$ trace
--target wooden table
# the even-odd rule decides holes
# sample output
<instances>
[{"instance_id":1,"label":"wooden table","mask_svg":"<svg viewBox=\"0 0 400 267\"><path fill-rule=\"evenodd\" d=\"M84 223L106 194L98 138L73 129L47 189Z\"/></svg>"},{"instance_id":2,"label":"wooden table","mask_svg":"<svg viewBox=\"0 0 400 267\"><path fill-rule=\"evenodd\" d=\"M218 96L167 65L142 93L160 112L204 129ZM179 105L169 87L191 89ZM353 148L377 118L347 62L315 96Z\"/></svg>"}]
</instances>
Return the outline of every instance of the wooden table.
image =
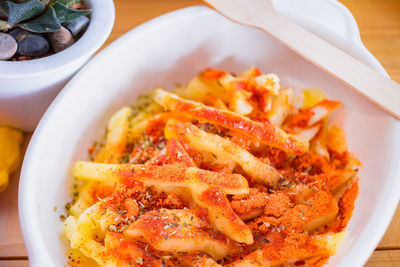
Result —
<instances>
[{"instance_id":1,"label":"wooden table","mask_svg":"<svg viewBox=\"0 0 400 267\"><path fill-rule=\"evenodd\" d=\"M367 47L380 61L388 72L392 79L400 83L400 0L342 0L341 2L347 6L354 15L359 25L362 38ZM27 255L19 228L17 204L18 170L13 176L10 186L5 193L0 194L0 266L22 267L28 265ZM154 17L179 8L192 5L200 4L201 0L115 0L117 15L115 27L106 45L134 27ZM372 267L391 267L400 266L400 207L399 207L388 230L368 262L365 266ZM29 135L25 143L28 143Z\"/></svg>"}]
</instances>

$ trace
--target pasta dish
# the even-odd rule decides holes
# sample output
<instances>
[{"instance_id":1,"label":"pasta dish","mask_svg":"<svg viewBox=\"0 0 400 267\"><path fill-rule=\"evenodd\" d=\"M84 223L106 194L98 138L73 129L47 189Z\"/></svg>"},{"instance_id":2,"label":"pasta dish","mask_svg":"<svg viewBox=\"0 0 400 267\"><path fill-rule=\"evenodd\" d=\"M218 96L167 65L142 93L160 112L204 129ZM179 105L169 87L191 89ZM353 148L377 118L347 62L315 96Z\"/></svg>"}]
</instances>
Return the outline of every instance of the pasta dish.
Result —
<instances>
[{"instance_id":1,"label":"pasta dish","mask_svg":"<svg viewBox=\"0 0 400 267\"><path fill-rule=\"evenodd\" d=\"M184 86L179 85L171 92L158 88L139 98L135 106L119 109L109 121L104 139L89 148L90 161L77 161L73 167L74 184L72 202L66 205L68 215L63 224L63 232L69 242L69 266L323 266L336 251L345 235L345 229L351 217L358 191L357 171L361 164L347 149L345 134L339 124L332 119L342 104L338 101L329 100L321 90L315 88L298 91L280 84L279 76L272 74L262 74L258 68L252 67L237 75L217 69L206 69Z\"/></svg>"}]
</instances>

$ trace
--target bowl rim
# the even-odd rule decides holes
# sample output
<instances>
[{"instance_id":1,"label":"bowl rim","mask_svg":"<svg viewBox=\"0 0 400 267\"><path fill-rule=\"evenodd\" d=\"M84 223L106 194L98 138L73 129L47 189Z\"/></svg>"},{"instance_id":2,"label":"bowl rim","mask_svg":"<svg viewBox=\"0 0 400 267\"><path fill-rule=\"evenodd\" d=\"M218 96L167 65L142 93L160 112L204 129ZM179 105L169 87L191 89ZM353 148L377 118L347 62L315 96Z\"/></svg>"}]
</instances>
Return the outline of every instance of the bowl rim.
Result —
<instances>
[{"instance_id":1,"label":"bowl rim","mask_svg":"<svg viewBox=\"0 0 400 267\"><path fill-rule=\"evenodd\" d=\"M39 124L39 125L33 136L25 157L28 161L24 161L20 182L19 207L20 220L21 228L30 259L35 263L42 263L45 256L47 260L51 259L46 245L40 235L37 231L32 231L32 226L26 218L33 218L34 214L34 210L29 207L34 204L28 199L32 199L34 194L29 185L34 185L34 181L27 179L29 175L29 170L34 167L29 159L36 147L39 134L43 127L44 119ZM120 37L100 53L97 57L90 61L85 68L89 68L101 59L108 57L108 51L113 49L123 43L133 35L141 34L154 26L171 18L176 18L180 16L186 16L193 13L211 12L201 5L199 6L193 6L170 12L155 18L137 27ZM381 220L378 228L374 229L375 233L366 244L365 249L370 253L365 253L360 257L352 261L356 266L360 266L366 262L376 246L379 242L388 226L395 211L400 198L400 190L392 188L391 192L398 193L389 196L392 206L385 205L386 207L380 217L375 211L370 218L385 217ZM352 18L350 27L355 28L351 35L358 34L355 40L359 39L359 42L351 41L360 48L365 55L374 58L374 69L382 73L387 75L383 68L361 42L357 25L351 14L345 6L333 0L328 0L327 2L334 5L339 8ZM53 103L45 114L44 118L50 113L61 99L63 95L68 93L68 90L63 90ZM72 87L83 73L80 72L67 84L66 89ZM370 222L361 232L365 232L371 225ZM400 122L393 119L393 123L400 127ZM400 177L400 170L399 168L395 177ZM34 264L31 266L41 266Z\"/></svg>"},{"instance_id":2,"label":"bowl rim","mask_svg":"<svg viewBox=\"0 0 400 267\"><path fill-rule=\"evenodd\" d=\"M25 79L33 77L48 75L67 69L68 67L76 64L84 58L94 54L104 43L111 33L115 20L115 8L113 0L83 0L88 6L92 10L89 25L85 33L70 47L58 53L42 58L24 61L0 61L0 79Z\"/></svg>"}]
</instances>

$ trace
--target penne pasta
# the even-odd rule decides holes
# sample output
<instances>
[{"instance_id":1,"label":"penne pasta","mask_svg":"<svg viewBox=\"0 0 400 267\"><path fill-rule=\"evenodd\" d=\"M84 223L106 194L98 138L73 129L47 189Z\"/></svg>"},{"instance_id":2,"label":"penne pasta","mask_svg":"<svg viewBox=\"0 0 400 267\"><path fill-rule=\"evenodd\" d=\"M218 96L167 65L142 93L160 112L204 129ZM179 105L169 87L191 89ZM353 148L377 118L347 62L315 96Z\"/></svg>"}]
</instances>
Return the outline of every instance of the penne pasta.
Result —
<instances>
[{"instance_id":1,"label":"penne pasta","mask_svg":"<svg viewBox=\"0 0 400 267\"><path fill-rule=\"evenodd\" d=\"M205 224L202 220L189 210L171 210L161 209L163 210L149 212L132 224L124 233L129 239L143 239L157 249L162 251L175 252L203 252L208 254L215 259L219 259L228 254L230 250L235 249L234 242L228 242L223 236L217 232L204 229Z\"/></svg>"},{"instance_id":2,"label":"penne pasta","mask_svg":"<svg viewBox=\"0 0 400 267\"><path fill-rule=\"evenodd\" d=\"M75 164L74 171L74 175L77 179L99 181L106 181L110 179L119 180L121 179L127 183L131 179L140 181L150 186L159 186L163 188L174 187L187 187L191 185L201 187L218 187L228 194L242 194L248 192L248 185L247 181L243 176L236 174L230 174L216 173L199 169L194 167L186 167L179 165L174 165L154 166L135 164L112 164L96 163L80 161Z\"/></svg>"},{"instance_id":3,"label":"penne pasta","mask_svg":"<svg viewBox=\"0 0 400 267\"><path fill-rule=\"evenodd\" d=\"M205 151L213 153L218 156L229 158L237 164L241 166L246 173L260 183L273 186L276 186L282 177L276 169L262 162L246 150L235 144L227 139L214 134L211 134L201 130L192 124L188 123L184 124L174 120L169 120L166 126L165 131L167 139L170 138L175 138L182 137L188 140L192 146L201 151Z\"/></svg>"},{"instance_id":4,"label":"penne pasta","mask_svg":"<svg viewBox=\"0 0 400 267\"><path fill-rule=\"evenodd\" d=\"M132 115L132 110L128 107L127 107L120 110L111 118L107 128L107 134L106 143L104 147L97 156L96 159L97 162L106 162L115 163L123 154L129 138L128 134L130 126L130 119Z\"/></svg>"},{"instance_id":5,"label":"penne pasta","mask_svg":"<svg viewBox=\"0 0 400 267\"><path fill-rule=\"evenodd\" d=\"M254 137L267 144L268 145L280 148L286 151L295 153L296 154L302 154L308 150L308 143L302 140L298 140L272 124L264 124L257 122L255 122L247 118L229 111L220 110L195 102L182 99L173 94L167 92L162 89L156 89L154 95L154 100L165 108L178 112L182 112L187 116L213 123L235 130L239 131Z\"/></svg>"}]
</instances>

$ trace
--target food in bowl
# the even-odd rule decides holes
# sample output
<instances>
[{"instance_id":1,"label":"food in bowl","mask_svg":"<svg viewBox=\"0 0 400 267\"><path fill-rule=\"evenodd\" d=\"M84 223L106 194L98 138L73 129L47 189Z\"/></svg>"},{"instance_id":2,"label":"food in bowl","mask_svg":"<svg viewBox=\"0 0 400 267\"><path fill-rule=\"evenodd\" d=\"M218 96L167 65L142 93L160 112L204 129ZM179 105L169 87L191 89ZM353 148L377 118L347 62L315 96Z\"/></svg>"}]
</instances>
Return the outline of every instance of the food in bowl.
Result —
<instances>
[{"instance_id":1,"label":"food in bowl","mask_svg":"<svg viewBox=\"0 0 400 267\"><path fill-rule=\"evenodd\" d=\"M327 99L320 89L306 89L301 93L280 85L279 77L274 74L262 74L258 68L253 67L237 75L214 69L204 70L186 86L178 86L173 93L157 88L150 94L142 97L134 107L124 107L111 117L104 142L94 144L89 150L92 160L75 162L73 175L77 181L73 190L74 200L67 205L68 215L62 227L71 247L70 261L84 265L90 262L105 266L278 266L283 264L321 266L335 253L345 234L345 228L351 217L358 191L357 171L360 163L347 149L345 135L339 126L332 123L329 117L342 103Z\"/></svg>"}]
</instances>

